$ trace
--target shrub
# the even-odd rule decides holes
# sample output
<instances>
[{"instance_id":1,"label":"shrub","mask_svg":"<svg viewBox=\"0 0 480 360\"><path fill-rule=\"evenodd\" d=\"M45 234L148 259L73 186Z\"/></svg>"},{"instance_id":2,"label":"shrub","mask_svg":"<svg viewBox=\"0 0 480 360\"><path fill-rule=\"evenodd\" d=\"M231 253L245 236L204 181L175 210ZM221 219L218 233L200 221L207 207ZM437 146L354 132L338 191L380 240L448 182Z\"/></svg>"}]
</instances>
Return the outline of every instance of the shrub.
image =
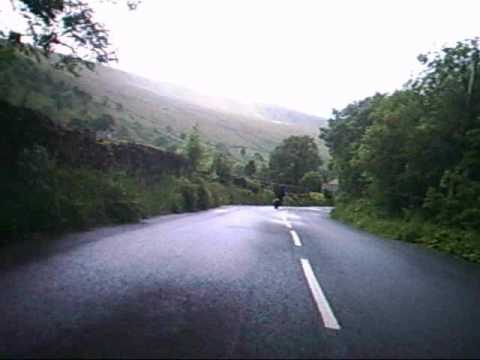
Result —
<instances>
[{"instance_id":1,"label":"shrub","mask_svg":"<svg viewBox=\"0 0 480 360\"><path fill-rule=\"evenodd\" d=\"M186 179L182 179L179 183L178 191L181 195L181 204L180 208L185 211L189 211L189 212L197 210L198 195L197 197L197 186L193 184Z\"/></svg>"},{"instance_id":2,"label":"shrub","mask_svg":"<svg viewBox=\"0 0 480 360\"><path fill-rule=\"evenodd\" d=\"M289 206L324 206L326 203L324 195L322 193L314 192L307 193L299 194L291 193L286 197L285 196L284 205Z\"/></svg>"},{"instance_id":3,"label":"shrub","mask_svg":"<svg viewBox=\"0 0 480 360\"><path fill-rule=\"evenodd\" d=\"M306 188L308 191L313 192L320 192L322 189L323 177L321 173L317 171L310 171L306 173L305 174L300 181L300 185Z\"/></svg>"},{"instance_id":4,"label":"shrub","mask_svg":"<svg viewBox=\"0 0 480 360\"><path fill-rule=\"evenodd\" d=\"M480 233L477 231L458 228L454 228L439 224L425 221L418 213L414 215L410 214L406 218L386 216L384 212L381 212L366 200L354 200L350 199L347 203L343 201L338 204L331 216L373 233L384 237L422 244L428 247L447 252L471 261L480 262Z\"/></svg>"},{"instance_id":5,"label":"shrub","mask_svg":"<svg viewBox=\"0 0 480 360\"><path fill-rule=\"evenodd\" d=\"M202 180L198 183L197 190L197 203L198 209L203 210L209 209L212 205L212 196L204 181Z\"/></svg>"}]
</instances>

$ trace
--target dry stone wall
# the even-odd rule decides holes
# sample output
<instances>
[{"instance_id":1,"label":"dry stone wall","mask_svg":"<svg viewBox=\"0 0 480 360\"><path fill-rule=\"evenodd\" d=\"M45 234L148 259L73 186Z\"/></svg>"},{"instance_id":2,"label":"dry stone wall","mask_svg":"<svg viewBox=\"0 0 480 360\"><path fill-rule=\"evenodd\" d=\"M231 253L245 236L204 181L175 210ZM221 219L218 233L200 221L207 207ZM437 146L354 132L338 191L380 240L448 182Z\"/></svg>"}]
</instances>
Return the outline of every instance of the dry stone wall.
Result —
<instances>
[{"instance_id":1,"label":"dry stone wall","mask_svg":"<svg viewBox=\"0 0 480 360\"><path fill-rule=\"evenodd\" d=\"M0 165L5 168L14 168L21 150L37 144L45 147L56 161L64 165L75 167L86 167L104 170L119 169L134 173L141 173L147 175L155 175L165 173L183 173L188 167L188 162L186 158L177 154L166 152L150 146L131 143L118 143L97 141L94 131L84 130L80 131L67 129L43 115L30 109L16 107L0 100Z\"/></svg>"}]
</instances>

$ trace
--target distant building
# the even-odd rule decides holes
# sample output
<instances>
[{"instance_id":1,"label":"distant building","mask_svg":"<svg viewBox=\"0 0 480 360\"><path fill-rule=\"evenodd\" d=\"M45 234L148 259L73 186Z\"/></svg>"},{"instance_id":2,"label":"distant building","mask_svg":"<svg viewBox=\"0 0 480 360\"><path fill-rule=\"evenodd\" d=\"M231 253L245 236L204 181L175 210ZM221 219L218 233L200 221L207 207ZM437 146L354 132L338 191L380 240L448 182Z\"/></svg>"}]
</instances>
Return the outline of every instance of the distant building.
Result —
<instances>
[{"instance_id":1,"label":"distant building","mask_svg":"<svg viewBox=\"0 0 480 360\"><path fill-rule=\"evenodd\" d=\"M338 190L339 184L338 179L335 179L328 182L323 185L323 189L329 191L333 193L336 193Z\"/></svg>"}]
</instances>

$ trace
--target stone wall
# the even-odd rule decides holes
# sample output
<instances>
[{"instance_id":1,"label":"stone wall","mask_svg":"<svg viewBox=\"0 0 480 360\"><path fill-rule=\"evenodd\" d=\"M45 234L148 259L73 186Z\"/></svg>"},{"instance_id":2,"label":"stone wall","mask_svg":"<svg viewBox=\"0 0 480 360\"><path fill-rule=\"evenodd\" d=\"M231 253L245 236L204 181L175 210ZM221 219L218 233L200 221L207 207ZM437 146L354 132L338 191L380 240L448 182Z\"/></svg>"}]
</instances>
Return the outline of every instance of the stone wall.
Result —
<instances>
[{"instance_id":1,"label":"stone wall","mask_svg":"<svg viewBox=\"0 0 480 360\"><path fill-rule=\"evenodd\" d=\"M14 168L21 150L30 147L34 144L44 146L58 163L74 167L86 167L104 170L119 169L134 173L142 172L143 174L180 173L188 169L188 162L186 158L177 154L166 152L150 146L131 143L105 143L96 140L95 132L89 131L80 131L67 129L41 114L30 109L16 107L0 100L0 166L7 168Z\"/></svg>"}]
</instances>

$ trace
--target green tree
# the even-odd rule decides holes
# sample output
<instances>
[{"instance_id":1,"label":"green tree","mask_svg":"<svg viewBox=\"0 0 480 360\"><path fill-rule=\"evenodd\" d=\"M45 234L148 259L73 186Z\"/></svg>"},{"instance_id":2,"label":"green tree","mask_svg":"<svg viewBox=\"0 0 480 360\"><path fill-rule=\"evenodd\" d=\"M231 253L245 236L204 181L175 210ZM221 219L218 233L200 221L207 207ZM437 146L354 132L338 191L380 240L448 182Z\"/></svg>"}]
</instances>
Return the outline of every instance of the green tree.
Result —
<instances>
[{"instance_id":1,"label":"green tree","mask_svg":"<svg viewBox=\"0 0 480 360\"><path fill-rule=\"evenodd\" d=\"M254 157L255 161L261 163L265 161L264 157L259 153L257 151L254 155Z\"/></svg>"},{"instance_id":2,"label":"green tree","mask_svg":"<svg viewBox=\"0 0 480 360\"><path fill-rule=\"evenodd\" d=\"M7 38L11 44L28 53L38 54L32 49L37 48L42 49L42 54L48 57L55 47L67 51L68 55L63 56L55 65L59 67L74 71L76 65L83 63L90 67L95 63L107 63L116 59L115 53L111 50L108 31L102 24L94 20L94 11L87 1L83 0L16 0L7 5L12 5L22 16L26 22L26 32L22 34L11 31ZM126 3L130 9L135 9L140 0L127 0ZM28 47L26 44L33 44L33 48Z\"/></svg>"},{"instance_id":3,"label":"green tree","mask_svg":"<svg viewBox=\"0 0 480 360\"><path fill-rule=\"evenodd\" d=\"M272 178L279 182L293 184L298 184L302 177L309 171L316 171L322 163L321 159L319 155L318 148L313 138L309 136L291 136L283 141L281 144L274 149L270 156L270 161L269 165Z\"/></svg>"},{"instance_id":4,"label":"green tree","mask_svg":"<svg viewBox=\"0 0 480 360\"><path fill-rule=\"evenodd\" d=\"M425 144L425 136L424 131L419 129L420 122L425 113L421 100L416 94L409 91L398 91L375 105L370 117L373 122L359 139L358 146L352 157L351 164L361 171L367 182L367 189L370 196L378 204L391 212L397 212L401 209L420 206L428 186L433 180L430 172L427 163L434 160L432 154L421 151Z\"/></svg>"},{"instance_id":5,"label":"green tree","mask_svg":"<svg viewBox=\"0 0 480 360\"><path fill-rule=\"evenodd\" d=\"M349 195L358 196L362 195L366 188L367 182L362 169L357 166L352 160L359 146L359 142L368 127L372 124L373 120L371 116L372 111L376 108L377 104L382 101L385 95L377 94L371 97L350 104L344 109L340 111L334 110L333 117L329 121L329 128L321 128L320 138L325 142L329 149L332 159L331 165L332 171L338 175L340 185L343 191Z\"/></svg>"},{"instance_id":6,"label":"green tree","mask_svg":"<svg viewBox=\"0 0 480 360\"><path fill-rule=\"evenodd\" d=\"M231 153L228 147L225 143L219 142L218 142L214 145L215 151L216 151L220 153L226 154L227 156L231 156Z\"/></svg>"},{"instance_id":7,"label":"green tree","mask_svg":"<svg viewBox=\"0 0 480 360\"><path fill-rule=\"evenodd\" d=\"M115 123L116 125L115 119L109 114L103 114L101 115L91 122L91 126L93 130L97 131L112 131L115 127Z\"/></svg>"},{"instance_id":8,"label":"green tree","mask_svg":"<svg viewBox=\"0 0 480 360\"><path fill-rule=\"evenodd\" d=\"M244 171L245 175L249 176L253 176L256 172L257 171L256 164L254 160L250 160L245 166L245 167Z\"/></svg>"},{"instance_id":9,"label":"green tree","mask_svg":"<svg viewBox=\"0 0 480 360\"><path fill-rule=\"evenodd\" d=\"M186 145L186 155L190 162L191 167L193 171L198 171L204 152L204 148L201 143L199 130L197 125L195 125L192 130L188 137Z\"/></svg>"},{"instance_id":10,"label":"green tree","mask_svg":"<svg viewBox=\"0 0 480 360\"><path fill-rule=\"evenodd\" d=\"M214 158L213 162L212 169L216 174L222 181L226 182L230 181L230 180L232 176L232 162L228 159L226 155L222 153L217 153Z\"/></svg>"},{"instance_id":11,"label":"green tree","mask_svg":"<svg viewBox=\"0 0 480 360\"><path fill-rule=\"evenodd\" d=\"M341 192L352 197L364 197L384 211L398 215L414 212L448 225L478 228L480 188L480 85L478 78L480 68L478 40L474 39L458 43L454 46L445 48L436 53L418 57L425 67L419 77L408 83L404 89L391 95L377 95L349 105L341 111L336 111L328 129L322 129L321 136L329 147L332 158L332 169L339 179Z\"/></svg>"},{"instance_id":12,"label":"green tree","mask_svg":"<svg viewBox=\"0 0 480 360\"><path fill-rule=\"evenodd\" d=\"M300 182L300 185L306 188L308 191L313 192L321 192L322 190L322 183L324 182L324 178L322 174L318 171L308 171L302 178Z\"/></svg>"}]
</instances>

